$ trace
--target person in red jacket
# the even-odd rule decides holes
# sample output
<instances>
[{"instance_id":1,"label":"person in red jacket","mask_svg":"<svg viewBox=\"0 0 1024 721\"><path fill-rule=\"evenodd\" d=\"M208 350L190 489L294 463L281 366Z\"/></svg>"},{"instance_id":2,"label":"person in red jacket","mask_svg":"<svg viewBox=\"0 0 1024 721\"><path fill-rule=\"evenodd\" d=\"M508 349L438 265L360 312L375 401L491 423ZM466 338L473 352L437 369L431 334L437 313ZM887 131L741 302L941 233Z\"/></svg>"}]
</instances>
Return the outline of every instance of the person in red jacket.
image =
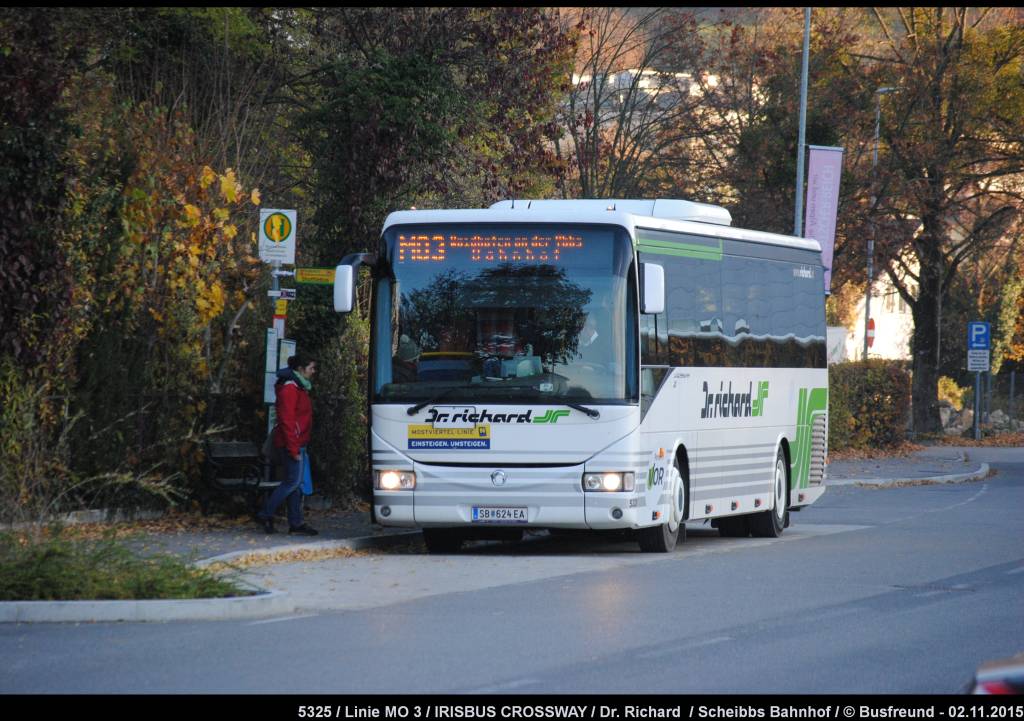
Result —
<instances>
[{"instance_id":1,"label":"person in red jacket","mask_svg":"<svg viewBox=\"0 0 1024 721\"><path fill-rule=\"evenodd\" d=\"M278 380L275 386L277 419L272 438L277 462L285 466L286 477L271 494L257 518L266 533L275 533L273 517L279 506L286 500L290 534L317 535L317 531L303 521L302 508L302 497L303 463L309 460L304 451L311 437L312 419L312 408L309 393L316 366L315 360L300 352L288 359L288 367L277 371Z\"/></svg>"}]
</instances>

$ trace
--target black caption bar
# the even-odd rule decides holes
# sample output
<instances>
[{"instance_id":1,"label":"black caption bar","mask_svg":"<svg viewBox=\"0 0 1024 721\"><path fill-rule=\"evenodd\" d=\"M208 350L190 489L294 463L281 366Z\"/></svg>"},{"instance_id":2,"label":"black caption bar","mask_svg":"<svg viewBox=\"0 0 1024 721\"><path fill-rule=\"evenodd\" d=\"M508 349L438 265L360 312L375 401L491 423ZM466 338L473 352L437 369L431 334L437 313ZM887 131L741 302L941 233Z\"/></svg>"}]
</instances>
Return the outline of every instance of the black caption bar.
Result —
<instances>
[{"instance_id":1,"label":"black caption bar","mask_svg":"<svg viewBox=\"0 0 1024 721\"><path fill-rule=\"evenodd\" d=\"M699 721L795 720L802 719L841 721L863 719L938 719L960 721L987 719L1024 720L1024 696L830 696L646 695L612 696L572 694L510 696L403 695L399 693L385 696L344 695L248 696L223 695L213 696L42 696L22 697L23 702L30 699L34 709L74 709L79 715L91 709L105 718L134 718L156 707L163 713L204 711L210 717L223 713L225 718L238 719L243 713L261 721L352 721L356 720L407 721L453 721L555 719L608 721L627 721L631 719L685 719Z\"/></svg>"}]
</instances>

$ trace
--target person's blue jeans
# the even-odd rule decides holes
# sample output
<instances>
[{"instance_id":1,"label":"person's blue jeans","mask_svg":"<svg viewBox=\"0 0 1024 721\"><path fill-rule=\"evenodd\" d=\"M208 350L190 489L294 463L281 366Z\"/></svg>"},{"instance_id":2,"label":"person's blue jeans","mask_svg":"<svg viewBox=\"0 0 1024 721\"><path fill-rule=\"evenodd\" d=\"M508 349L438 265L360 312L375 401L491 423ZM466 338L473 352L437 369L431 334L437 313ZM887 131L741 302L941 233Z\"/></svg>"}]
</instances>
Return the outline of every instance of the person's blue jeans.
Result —
<instances>
[{"instance_id":1,"label":"person's blue jeans","mask_svg":"<svg viewBox=\"0 0 1024 721\"><path fill-rule=\"evenodd\" d=\"M278 486L268 498L260 515L264 519L271 519L282 502L287 501L287 515L290 528L294 528L303 525L302 502L302 461L293 459L286 449L277 449L284 459L286 477ZM304 456L300 452L300 459Z\"/></svg>"}]
</instances>

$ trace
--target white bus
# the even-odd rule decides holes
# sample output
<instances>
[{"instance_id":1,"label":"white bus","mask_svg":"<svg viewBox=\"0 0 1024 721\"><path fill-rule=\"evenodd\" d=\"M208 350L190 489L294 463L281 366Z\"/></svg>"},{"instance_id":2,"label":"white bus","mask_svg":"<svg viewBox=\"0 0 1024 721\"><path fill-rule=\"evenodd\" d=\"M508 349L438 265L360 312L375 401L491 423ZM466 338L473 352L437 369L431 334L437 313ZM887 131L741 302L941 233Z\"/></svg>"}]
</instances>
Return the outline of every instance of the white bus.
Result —
<instances>
[{"instance_id":1,"label":"white bus","mask_svg":"<svg viewBox=\"0 0 1024 721\"><path fill-rule=\"evenodd\" d=\"M667 552L685 535L685 523L707 522L725 536L778 536L789 523L789 512L813 503L824 491L828 392L823 274L819 244L813 240L734 228L725 208L679 200L516 200L481 209L400 211L388 215L377 253L348 256L336 270L334 301L339 312L352 310L358 267L370 266L374 281L369 382L370 445L375 521L386 526L420 527L430 552L453 552L468 538L520 538L524 528L612 530L633 529L643 551Z\"/></svg>"}]
</instances>

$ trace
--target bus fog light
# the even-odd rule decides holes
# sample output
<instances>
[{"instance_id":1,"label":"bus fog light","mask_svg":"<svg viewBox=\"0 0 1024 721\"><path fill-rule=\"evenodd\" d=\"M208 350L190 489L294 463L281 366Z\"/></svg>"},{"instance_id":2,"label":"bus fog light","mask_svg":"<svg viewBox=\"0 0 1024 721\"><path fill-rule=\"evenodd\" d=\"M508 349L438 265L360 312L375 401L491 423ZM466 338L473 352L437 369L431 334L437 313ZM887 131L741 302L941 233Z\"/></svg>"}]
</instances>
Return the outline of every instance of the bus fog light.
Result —
<instances>
[{"instance_id":1,"label":"bus fog light","mask_svg":"<svg viewBox=\"0 0 1024 721\"><path fill-rule=\"evenodd\" d=\"M623 515L623 511L619 508L614 508L611 512L611 516L616 520L621 519Z\"/></svg>"},{"instance_id":2,"label":"bus fog light","mask_svg":"<svg viewBox=\"0 0 1024 721\"><path fill-rule=\"evenodd\" d=\"M416 484L415 473L406 471L398 471L389 470L376 472L376 482L375 487L379 490L391 491L402 490L414 490Z\"/></svg>"},{"instance_id":3,"label":"bus fog light","mask_svg":"<svg viewBox=\"0 0 1024 721\"><path fill-rule=\"evenodd\" d=\"M391 512L391 510L390 506L383 506L381 509L381 515L386 518L390 516Z\"/></svg>"},{"instance_id":4,"label":"bus fog light","mask_svg":"<svg viewBox=\"0 0 1024 721\"><path fill-rule=\"evenodd\" d=\"M583 476L583 489L587 491L610 492L633 491L635 486L635 477L633 472L605 472L601 473L588 473Z\"/></svg>"}]
</instances>

